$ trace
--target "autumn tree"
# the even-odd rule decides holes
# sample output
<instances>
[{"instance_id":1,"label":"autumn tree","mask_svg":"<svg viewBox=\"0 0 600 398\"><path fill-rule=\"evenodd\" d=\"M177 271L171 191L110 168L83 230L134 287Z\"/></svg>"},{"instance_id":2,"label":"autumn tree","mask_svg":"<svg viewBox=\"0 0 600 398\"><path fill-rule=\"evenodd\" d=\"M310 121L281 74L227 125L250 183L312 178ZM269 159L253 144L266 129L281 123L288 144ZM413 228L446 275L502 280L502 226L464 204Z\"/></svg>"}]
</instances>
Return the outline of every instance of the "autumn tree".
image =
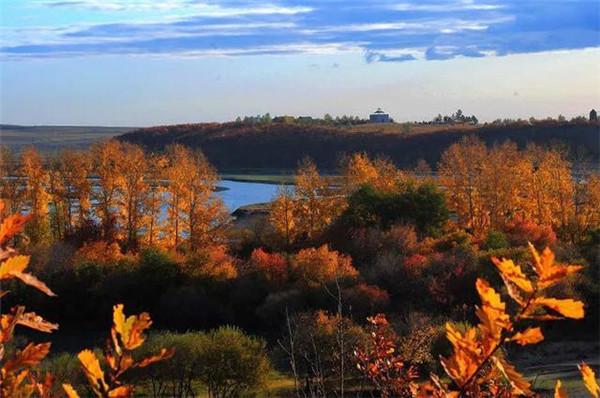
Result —
<instances>
[{"instance_id":1,"label":"autumn tree","mask_svg":"<svg viewBox=\"0 0 600 398\"><path fill-rule=\"evenodd\" d=\"M377 190L383 192L389 192L397 190L399 185L405 177L403 173L395 167L393 163L383 158L379 158L372 160L364 153L356 153L351 156L342 163L341 171L343 184L346 192L351 193L366 185L370 185Z\"/></svg>"},{"instance_id":2,"label":"autumn tree","mask_svg":"<svg viewBox=\"0 0 600 398\"><path fill-rule=\"evenodd\" d=\"M284 238L286 247L290 246L292 242L296 240L298 233L298 226L296 222L296 211L297 205L295 201L294 190L288 186L283 186L279 188L277 197L271 202L269 216L269 221L277 233Z\"/></svg>"},{"instance_id":3,"label":"autumn tree","mask_svg":"<svg viewBox=\"0 0 600 398\"><path fill-rule=\"evenodd\" d=\"M536 206L530 211L538 224L554 225L562 228L566 227L569 221L574 215L574 199L575 191L573 179L571 172L571 165L562 152L554 149L545 149L532 145L527 148L526 154L531 164L531 169L525 191L528 201Z\"/></svg>"},{"instance_id":4,"label":"autumn tree","mask_svg":"<svg viewBox=\"0 0 600 398\"><path fill-rule=\"evenodd\" d=\"M144 151L138 146L127 143L122 143L119 155L119 164L118 185L120 189L119 202L119 216L121 220L120 224L124 230L125 236L126 247L130 249L137 249L138 245L138 236L141 226L149 189L148 176L149 166Z\"/></svg>"},{"instance_id":5,"label":"autumn tree","mask_svg":"<svg viewBox=\"0 0 600 398\"><path fill-rule=\"evenodd\" d=\"M93 197L96 203L95 208L95 213L100 221L103 238L109 241L115 240L117 236L117 218L118 218L120 179L121 167L123 159L122 144L115 140L110 140L105 142L97 144L92 147L93 170L98 179L97 185L93 191Z\"/></svg>"},{"instance_id":6,"label":"autumn tree","mask_svg":"<svg viewBox=\"0 0 600 398\"><path fill-rule=\"evenodd\" d=\"M0 197L4 204L4 210L7 214L12 214L20 211L23 204L22 182L20 178L19 161L8 147L2 146L0 148Z\"/></svg>"},{"instance_id":7,"label":"autumn tree","mask_svg":"<svg viewBox=\"0 0 600 398\"><path fill-rule=\"evenodd\" d=\"M293 194L288 190L283 189L275 199L271 209L270 219L272 224L279 233L283 235L289 245L292 241L300 239L309 240L317 238L345 209L346 203L343 193L333 187L331 179L320 175L314 163L308 157L300 164L295 177L295 185Z\"/></svg>"},{"instance_id":8,"label":"autumn tree","mask_svg":"<svg viewBox=\"0 0 600 398\"><path fill-rule=\"evenodd\" d=\"M162 207L165 202L166 183L163 181L168 161L166 157L162 155L150 155L148 162L148 168L149 178L146 197L143 207L145 209L142 221L144 230L143 240L146 245L151 246L156 244L160 244L162 227L161 216Z\"/></svg>"},{"instance_id":9,"label":"autumn tree","mask_svg":"<svg viewBox=\"0 0 600 398\"><path fill-rule=\"evenodd\" d=\"M48 205L50 198L47 189L49 177L41 156L33 147L29 147L21 154L21 174L24 179L24 191L27 203L30 207L31 211L32 219L27 228L31 239L35 243L45 242L49 237L50 228L48 214Z\"/></svg>"},{"instance_id":10,"label":"autumn tree","mask_svg":"<svg viewBox=\"0 0 600 398\"><path fill-rule=\"evenodd\" d=\"M575 200L576 206L575 210L577 219L577 223L580 228L579 233L582 234L593 228L596 228L600 226L600 176L595 174L591 174L584 177L582 181L577 184L576 189L576 198Z\"/></svg>"},{"instance_id":11,"label":"autumn tree","mask_svg":"<svg viewBox=\"0 0 600 398\"><path fill-rule=\"evenodd\" d=\"M354 278L358 276L358 271L353 267L351 258L336 251L330 249L326 244L318 248L309 248L301 250L293 257L292 264L292 271L303 281L311 286L317 286L326 283L332 282L337 279Z\"/></svg>"},{"instance_id":12,"label":"autumn tree","mask_svg":"<svg viewBox=\"0 0 600 398\"><path fill-rule=\"evenodd\" d=\"M487 157L487 149L481 141L473 138L465 138L461 142L451 145L444 153L438 166L438 171L441 183L447 190L447 195L450 206L456 211L460 224L477 232L485 231L488 223L484 208L484 202L479 188L483 178L482 166Z\"/></svg>"},{"instance_id":13,"label":"autumn tree","mask_svg":"<svg viewBox=\"0 0 600 398\"><path fill-rule=\"evenodd\" d=\"M179 248L183 236L187 234L189 251L197 251L203 249L205 245L219 244L224 236L228 215L221 200L212 196L215 190L218 177L216 172L201 153L194 153L179 144L169 148L168 153L169 163L165 170L165 175L168 181L167 220L167 227L166 236L170 246L174 248Z\"/></svg>"}]
</instances>

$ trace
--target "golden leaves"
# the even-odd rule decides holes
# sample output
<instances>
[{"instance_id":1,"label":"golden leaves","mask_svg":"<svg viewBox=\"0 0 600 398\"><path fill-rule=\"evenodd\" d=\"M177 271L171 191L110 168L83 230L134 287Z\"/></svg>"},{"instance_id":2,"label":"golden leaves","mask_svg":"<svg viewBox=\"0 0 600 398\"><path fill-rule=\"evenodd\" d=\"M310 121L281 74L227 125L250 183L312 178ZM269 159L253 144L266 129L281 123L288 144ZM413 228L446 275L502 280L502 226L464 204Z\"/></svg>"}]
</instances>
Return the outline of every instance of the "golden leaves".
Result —
<instances>
[{"instance_id":1,"label":"golden leaves","mask_svg":"<svg viewBox=\"0 0 600 398\"><path fill-rule=\"evenodd\" d=\"M50 348L51 343L34 344L30 343L22 350L18 351L12 359L6 362L6 363L2 368L2 373L14 371L26 367L33 367L39 364L47 355Z\"/></svg>"},{"instance_id":2,"label":"golden leaves","mask_svg":"<svg viewBox=\"0 0 600 398\"><path fill-rule=\"evenodd\" d=\"M144 342L143 332L152 324L149 314L145 313L138 315L126 316L123 311L124 307L121 303L113 306L113 326L111 330L111 338L104 353L104 360L108 366L105 374L99 360L91 350L83 350L78 355L87 379L96 396L104 398L123 398L132 397L135 386L123 384L119 379L127 370L137 367L142 368L162 360L168 359L174 355L174 350L164 348L156 355L148 357L139 361L134 361L131 351L141 346ZM69 398L78 398L77 394L73 387L67 384L62 386Z\"/></svg>"},{"instance_id":3,"label":"golden leaves","mask_svg":"<svg viewBox=\"0 0 600 398\"><path fill-rule=\"evenodd\" d=\"M576 319L582 319L584 316L584 305L581 301L570 299L559 299L543 297L532 299L532 309L538 308L541 306L554 311L567 318ZM527 311L524 317L534 319L548 320L557 319L562 319L559 317L551 314L541 315L530 315L531 311Z\"/></svg>"},{"instance_id":4,"label":"golden leaves","mask_svg":"<svg viewBox=\"0 0 600 398\"><path fill-rule=\"evenodd\" d=\"M22 272L27 268L29 261L29 257L20 255L18 256L10 257L0 265L0 280L4 280L16 278L22 281L22 282L35 288L50 296L55 296L55 294L42 282L30 274Z\"/></svg>"},{"instance_id":5,"label":"golden leaves","mask_svg":"<svg viewBox=\"0 0 600 398\"><path fill-rule=\"evenodd\" d=\"M66 384L62 384L63 390L65 391L67 398L79 398L79 396L78 394L72 386L73 385L69 384L65 383Z\"/></svg>"},{"instance_id":6,"label":"golden leaves","mask_svg":"<svg viewBox=\"0 0 600 398\"><path fill-rule=\"evenodd\" d=\"M586 364L582 362L578 367L582 376L583 380L585 386L589 392L594 398L599 398L600 388L596 379L594 371Z\"/></svg>"},{"instance_id":7,"label":"golden leaves","mask_svg":"<svg viewBox=\"0 0 600 398\"><path fill-rule=\"evenodd\" d=\"M531 282L521 270L520 266L516 265L512 260L506 259L499 260L493 256L492 261L500 271L501 275L505 280L513 283L525 292L528 293L533 293L533 287Z\"/></svg>"},{"instance_id":8,"label":"golden leaves","mask_svg":"<svg viewBox=\"0 0 600 398\"><path fill-rule=\"evenodd\" d=\"M81 364L84 371L85 375L94 391L101 391L103 392L108 390L108 387L104 378L104 373L101 368L99 361L95 354L90 350L83 350L78 354L78 358Z\"/></svg>"},{"instance_id":9,"label":"golden leaves","mask_svg":"<svg viewBox=\"0 0 600 398\"><path fill-rule=\"evenodd\" d=\"M539 342L543 341L544 337L539 326L534 328L528 328L522 332L518 332L510 338L510 341L513 341L522 346L532 344L536 344Z\"/></svg>"},{"instance_id":10,"label":"golden leaves","mask_svg":"<svg viewBox=\"0 0 600 398\"><path fill-rule=\"evenodd\" d=\"M509 361L495 353L504 343L513 342L522 346L541 342L544 338L540 327L530 327L522 331L515 330L519 321L523 319L545 320L566 318L581 319L584 315L583 303L569 298L562 299L546 297L541 294L544 289L557 283L569 275L580 270L579 266L555 265L555 257L551 250L547 248L540 254L530 245L536 279L530 279L520 266L507 259L498 260L494 257L493 262L500 272L509 296L518 304L519 312L512 316L505 311L507 307L500 294L484 279L477 279L476 286L482 305L475 310L480 322L476 328L469 328L463 335L450 324L446 324L446 335L453 348L453 353L449 358L441 358L442 367L459 388L461 394L466 391L470 391L477 395L480 383L489 380L491 385L495 384L490 368L487 364L492 364L510 384L513 394L524 395L531 395L530 385ZM559 384L557 391L561 392Z\"/></svg>"},{"instance_id":11,"label":"golden leaves","mask_svg":"<svg viewBox=\"0 0 600 398\"><path fill-rule=\"evenodd\" d=\"M144 341L143 332L151 326L152 322L148 313L143 313L138 316L133 315L126 318L123 312L123 304L118 304L113 307L113 320L114 324L113 329L120 338L124 348L128 350L132 350L142 345Z\"/></svg>"},{"instance_id":12,"label":"golden leaves","mask_svg":"<svg viewBox=\"0 0 600 398\"><path fill-rule=\"evenodd\" d=\"M568 398L568 395L566 391L562 386L562 384L560 380L557 380L555 385L554 394L554 398Z\"/></svg>"},{"instance_id":13,"label":"golden leaves","mask_svg":"<svg viewBox=\"0 0 600 398\"><path fill-rule=\"evenodd\" d=\"M531 395L533 394L530 388L530 383L525 380L522 375L518 372L514 366L504 359L496 356L492 356L492 359L497 368L499 369L509 382L512 388L514 393L522 395Z\"/></svg>"},{"instance_id":14,"label":"golden leaves","mask_svg":"<svg viewBox=\"0 0 600 398\"><path fill-rule=\"evenodd\" d=\"M538 282L537 280L538 289L544 289L553 285L560 281L567 276L580 270L584 267L572 265L560 265L554 264L555 258L554 254L547 246L544 250L541 255L537 251L533 245L529 242L529 248L534 260L534 269L538 276Z\"/></svg>"},{"instance_id":15,"label":"golden leaves","mask_svg":"<svg viewBox=\"0 0 600 398\"><path fill-rule=\"evenodd\" d=\"M22 232L24 228L25 223L31 219L31 215L27 215L15 214L5 218L0 226L0 244L2 244L8 239Z\"/></svg>"}]
</instances>

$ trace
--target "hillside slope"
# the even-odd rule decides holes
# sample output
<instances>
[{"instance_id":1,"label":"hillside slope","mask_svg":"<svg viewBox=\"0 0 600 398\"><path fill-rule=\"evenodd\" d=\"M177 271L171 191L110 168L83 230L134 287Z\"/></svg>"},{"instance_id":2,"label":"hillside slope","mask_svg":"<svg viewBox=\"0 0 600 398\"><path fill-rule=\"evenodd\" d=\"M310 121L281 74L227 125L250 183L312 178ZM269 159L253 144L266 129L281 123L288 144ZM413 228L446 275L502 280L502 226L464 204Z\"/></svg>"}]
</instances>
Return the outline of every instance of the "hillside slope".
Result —
<instances>
[{"instance_id":1,"label":"hillside slope","mask_svg":"<svg viewBox=\"0 0 600 398\"><path fill-rule=\"evenodd\" d=\"M31 126L9 125L0 125L0 144L8 147L17 152L21 151L24 147L32 145L42 153L54 152L66 147L77 149L85 149L95 142L110 138L128 132L134 128L120 127L73 126Z\"/></svg>"},{"instance_id":2,"label":"hillside slope","mask_svg":"<svg viewBox=\"0 0 600 398\"><path fill-rule=\"evenodd\" d=\"M354 127L350 129L277 123L249 126L236 123L216 124L200 124L165 126L141 129L122 135L119 139L142 145L151 151L161 151L169 144L178 143L201 149L212 163L220 170L269 169L294 169L303 157L308 156L314 159L319 167L325 170L333 170L345 154L364 151L371 156L386 156L402 167L413 167L420 158L435 166L446 148L464 136L476 135L490 145L510 140L523 147L530 143L542 145L558 145L567 147L574 158L582 158L597 163L600 157L600 125L584 122L539 122L534 125L487 126L476 128L471 126L447 128L421 133L409 133L389 132L383 129Z\"/></svg>"}]
</instances>

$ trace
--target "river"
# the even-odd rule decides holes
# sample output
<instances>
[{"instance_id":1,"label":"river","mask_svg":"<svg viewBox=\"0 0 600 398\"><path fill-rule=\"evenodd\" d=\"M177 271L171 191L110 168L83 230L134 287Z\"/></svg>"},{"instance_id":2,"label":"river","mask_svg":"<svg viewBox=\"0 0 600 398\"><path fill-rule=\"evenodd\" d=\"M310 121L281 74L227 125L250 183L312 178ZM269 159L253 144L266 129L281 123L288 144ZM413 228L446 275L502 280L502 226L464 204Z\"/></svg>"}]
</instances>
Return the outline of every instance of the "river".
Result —
<instances>
[{"instance_id":1,"label":"river","mask_svg":"<svg viewBox=\"0 0 600 398\"><path fill-rule=\"evenodd\" d=\"M217 185L225 190L220 190L214 194L221 198L230 212L234 211L240 207L252 204L269 202L274 199L277 194L279 186L275 184L252 182L244 182L228 180L220 180Z\"/></svg>"}]
</instances>

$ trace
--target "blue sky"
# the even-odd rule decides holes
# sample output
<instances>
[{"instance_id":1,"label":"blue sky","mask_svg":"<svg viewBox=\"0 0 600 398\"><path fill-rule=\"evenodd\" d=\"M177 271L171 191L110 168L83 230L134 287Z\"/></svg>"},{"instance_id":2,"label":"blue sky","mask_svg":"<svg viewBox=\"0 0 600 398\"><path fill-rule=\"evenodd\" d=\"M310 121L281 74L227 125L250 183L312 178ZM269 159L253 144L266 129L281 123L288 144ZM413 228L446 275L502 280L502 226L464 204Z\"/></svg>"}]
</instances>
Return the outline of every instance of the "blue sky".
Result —
<instances>
[{"instance_id":1,"label":"blue sky","mask_svg":"<svg viewBox=\"0 0 600 398\"><path fill-rule=\"evenodd\" d=\"M164 123L227 120L239 115L269 112L273 114L357 114L365 117L375 107L383 107L399 120L422 120L460 108L481 118L576 115L600 105L599 1L595 0L379 0L365 1L227 0L223 1L175 0L4 0L0 3L1 123L50 124L148 125Z\"/></svg>"}]
</instances>

